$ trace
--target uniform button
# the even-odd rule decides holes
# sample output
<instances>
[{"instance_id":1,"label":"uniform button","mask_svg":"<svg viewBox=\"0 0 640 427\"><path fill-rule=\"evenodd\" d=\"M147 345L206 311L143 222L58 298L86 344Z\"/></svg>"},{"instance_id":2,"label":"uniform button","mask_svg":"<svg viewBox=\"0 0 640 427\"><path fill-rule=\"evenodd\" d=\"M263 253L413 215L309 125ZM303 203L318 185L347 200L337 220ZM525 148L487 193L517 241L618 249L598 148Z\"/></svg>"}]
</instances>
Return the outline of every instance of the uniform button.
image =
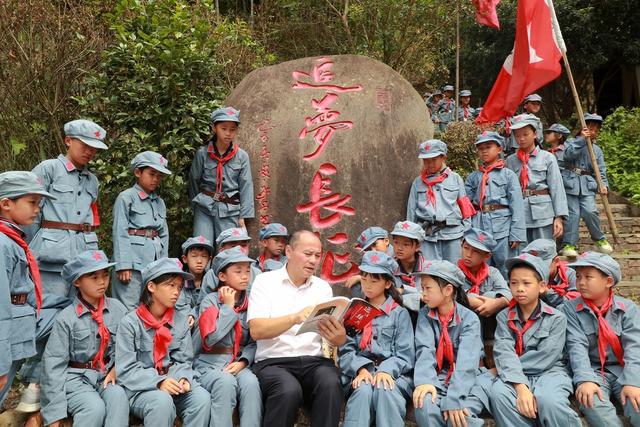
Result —
<instances>
[{"instance_id":1,"label":"uniform button","mask_svg":"<svg viewBox=\"0 0 640 427\"><path fill-rule=\"evenodd\" d=\"M80 215L82 213L79 211L77 211L77 215Z\"/></svg>"},{"instance_id":2,"label":"uniform button","mask_svg":"<svg viewBox=\"0 0 640 427\"><path fill-rule=\"evenodd\" d=\"M81 195L81 191L78 191L77 195L80 196Z\"/></svg>"},{"instance_id":3,"label":"uniform button","mask_svg":"<svg viewBox=\"0 0 640 427\"><path fill-rule=\"evenodd\" d=\"M377 340L378 336L377 338L377 334L376 336L373 336L373 340Z\"/></svg>"},{"instance_id":4,"label":"uniform button","mask_svg":"<svg viewBox=\"0 0 640 427\"><path fill-rule=\"evenodd\" d=\"M225 181L225 178L223 176L222 181Z\"/></svg>"}]
</instances>

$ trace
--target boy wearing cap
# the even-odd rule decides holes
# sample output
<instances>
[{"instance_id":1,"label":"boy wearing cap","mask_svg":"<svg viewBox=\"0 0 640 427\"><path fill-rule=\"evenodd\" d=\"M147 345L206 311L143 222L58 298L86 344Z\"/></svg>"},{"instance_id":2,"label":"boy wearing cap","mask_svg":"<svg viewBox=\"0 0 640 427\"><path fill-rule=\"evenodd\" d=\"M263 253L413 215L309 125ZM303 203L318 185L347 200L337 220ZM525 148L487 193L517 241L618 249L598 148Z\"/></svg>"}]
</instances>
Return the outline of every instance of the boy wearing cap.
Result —
<instances>
[{"instance_id":1,"label":"boy wearing cap","mask_svg":"<svg viewBox=\"0 0 640 427\"><path fill-rule=\"evenodd\" d=\"M35 258L25 240L26 235L19 227L31 225L39 212L42 198L54 198L45 189L40 179L31 172L21 171L11 171L0 174L0 282L2 286L0 297L0 406L4 402L16 374L24 360L36 354L36 321L42 306L43 295L40 272Z\"/></svg>"},{"instance_id":2,"label":"boy wearing cap","mask_svg":"<svg viewBox=\"0 0 640 427\"><path fill-rule=\"evenodd\" d=\"M43 292L72 297L76 290L60 276L64 264L84 250L98 250L96 230L100 223L97 206L98 192L98 180L89 170L87 165L95 157L97 150L107 150L105 143L106 130L91 121L79 119L64 124L65 137L64 142L67 148L67 155L59 155L57 159L44 160L31 171L41 179L46 190L56 198L55 203L47 199L42 200L40 215L28 232L31 237L30 246L37 258L41 273L43 285Z\"/></svg>"},{"instance_id":3,"label":"boy wearing cap","mask_svg":"<svg viewBox=\"0 0 640 427\"><path fill-rule=\"evenodd\" d=\"M454 87L451 85L445 85L443 88L443 94L444 98L437 103L435 108L434 115L437 116L437 123L440 131L444 131L446 127L453 119L453 115L455 107L455 102L452 98L454 91Z\"/></svg>"},{"instance_id":4,"label":"boy wearing cap","mask_svg":"<svg viewBox=\"0 0 640 427\"><path fill-rule=\"evenodd\" d=\"M569 214L563 239L563 246L562 253L566 256L578 256L576 247L579 237L579 227L580 217L584 220L597 251L607 254L613 253L613 249L601 229L599 214L595 201L596 192L606 197L609 185L606 173L606 167L602 150L595 142L603 121L602 116L595 114L585 114L585 120L588 128L582 131L582 135L570 141L567 145L564 156L565 167L568 172L565 184L567 189L567 199L569 210ZM595 172L589 155L586 140L587 136L591 138L593 148L597 164L604 186L599 189L595 177Z\"/></svg>"},{"instance_id":5,"label":"boy wearing cap","mask_svg":"<svg viewBox=\"0 0 640 427\"><path fill-rule=\"evenodd\" d=\"M83 252L63 266L62 276L78 289L73 304L62 310L56 319L43 356L42 399L41 413L45 425L58 427L62 425L68 414L73 418L73 424L79 426L108 426L119 427L126 426L129 421L129 402L123 388L116 384L115 361L115 339L120 321L128 311L119 301L105 296L109 283L109 268L113 266L101 250Z\"/></svg>"},{"instance_id":6,"label":"boy wearing cap","mask_svg":"<svg viewBox=\"0 0 640 427\"><path fill-rule=\"evenodd\" d=\"M509 156L506 161L506 165L518 175L524 200L524 210L527 233L527 243L540 238L547 239L559 238L563 232L563 220L568 215L567 200L562 177L556 159L554 155L536 146L536 129L541 125L538 118L529 114L524 114L516 117L511 126L519 146L517 152Z\"/></svg>"},{"instance_id":7,"label":"boy wearing cap","mask_svg":"<svg viewBox=\"0 0 640 427\"><path fill-rule=\"evenodd\" d=\"M284 251L289 235L287 229L282 224L276 223L270 223L261 228L259 234L260 245L263 249L262 252L257 261L257 265L262 272L267 271L267 262L270 260L284 265L286 262L286 256L284 256ZM272 270L273 268L268 269Z\"/></svg>"},{"instance_id":8,"label":"boy wearing cap","mask_svg":"<svg viewBox=\"0 0 640 427\"><path fill-rule=\"evenodd\" d=\"M523 253L528 253L538 257L547 263L549 270L548 280L545 293L543 298L544 302L555 308L560 309L562 304L567 300L574 299L579 296L576 286L576 278L575 271L567 266L567 262L560 259L556 252L556 242L549 239L539 239L533 241L523 249Z\"/></svg>"},{"instance_id":9,"label":"boy wearing cap","mask_svg":"<svg viewBox=\"0 0 640 427\"><path fill-rule=\"evenodd\" d=\"M498 269L488 265L487 261L491 258L492 250L497 244L490 234L478 229L472 228L465 233L462 245L462 258L456 263L465 276L465 284L464 289L467 294L470 307L479 315L482 325L483 341L492 340L494 335L495 327L495 314L506 307L511 299L511 293L504 278Z\"/></svg>"},{"instance_id":10,"label":"boy wearing cap","mask_svg":"<svg viewBox=\"0 0 640 427\"><path fill-rule=\"evenodd\" d=\"M238 228L230 228L221 232L216 241L218 252L233 248L238 247L248 256L251 238L247 233L247 229L242 227ZM205 275L203 279L200 294L200 302L207 295L215 291L218 287L218 277L210 269ZM249 288L250 292L251 285L256 276L262 272L254 263L251 267L251 278Z\"/></svg>"},{"instance_id":11,"label":"boy wearing cap","mask_svg":"<svg viewBox=\"0 0 640 427\"><path fill-rule=\"evenodd\" d=\"M241 426L260 427L262 419L262 398L257 378L249 368L253 363L256 350L256 343L251 337L246 319L248 304L248 288L251 277L251 265L256 261L247 256L238 246L218 253L212 263L212 271L219 281L219 286L216 291L206 295L199 307L199 319L197 329L193 335L193 342L195 354L194 369L200 373L199 381L211 394L211 426L233 427L232 417L234 408L238 407Z\"/></svg>"},{"instance_id":12,"label":"boy wearing cap","mask_svg":"<svg viewBox=\"0 0 640 427\"><path fill-rule=\"evenodd\" d=\"M523 114L527 114L532 115L538 118L542 104L542 97L538 94L534 93L527 96L523 101ZM510 130L508 133L508 137L506 143L505 152L509 155L518 150L518 145L514 133ZM539 145L543 140L543 128L540 122L536 129L536 137ZM516 116L514 116L509 119L509 123L513 123Z\"/></svg>"},{"instance_id":13,"label":"boy wearing cap","mask_svg":"<svg viewBox=\"0 0 640 427\"><path fill-rule=\"evenodd\" d=\"M354 337L347 337L347 341L339 349L339 365L341 369L341 380L348 400L346 407L343 427L351 427L358 426L369 427L374 419L377 427L404 425L406 410L406 401L411 398L412 388L412 370L415 363L414 336L410 317L406 309L402 307L402 298L395 287L393 274L398 267L394 259L383 252L373 250L365 253L360 266L364 296L369 303L380 310L379 314Z\"/></svg>"},{"instance_id":14,"label":"boy wearing cap","mask_svg":"<svg viewBox=\"0 0 640 427\"><path fill-rule=\"evenodd\" d=\"M422 270L425 263L425 259L421 251L421 245L424 241L425 235L423 228L418 224L408 221L402 221L395 224L394 228L391 233L395 250L395 258L399 267L394 274L397 284L403 297L403 303L405 307L412 311L413 316L420 308L420 296L419 275Z\"/></svg>"},{"instance_id":15,"label":"boy wearing cap","mask_svg":"<svg viewBox=\"0 0 640 427\"><path fill-rule=\"evenodd\" d=\"M471 94L471 90L462 90L459 94L459 99L461 104L458 109L458 121L471 121L475 119L477 113L475 109L470 106Z\"/></svg>"},{"instance_id":16,"label":"boy wearing cap","mask_svg":"<svg viewBox=\"0 0 640 427\"><path fill-rule=\"evenodd\" d=\"M447 261L428 261L421 273L422 300L425 304L419 313L415 336L416 360L414 371L415 388L413 396L417 425L421 427L445 426L449 425L478 427L484 425L484 420L478 417L489 405L487 394L489 388L491 374L479 368L482 350L480 323L476 314L471 311L463 288L464 276L458 267Z\"/></svg>"},{"instance_id":17,"label":"boy wearing cap","mask_svg":"<svg viewBox=\"0 0 640 427\"><path fill-rule=\"evenodd\" d=\"M539 425L561 427L571 426L578 427L582 426L580 419L570 406L569 397L572 391L571 378L564 359L567 319L562 313L540 301L540 295L544 292L548 273L547 265L542 259L526 253L506 261L509 272L509 284L513 297L508 308L498 314L494 348L494 355L498 376L492 386L491 397L492 413L498 426L534 426Z\"/></svg>"},{"instance_id":18,"label":"boy wearing cap","mask_svg":"<svg viewBox=\"0 0 640 427\"><path fill-rule=\"evenodd\" d=\"M181 314L173 311L185 279L192 280L193 276L183 270L183 264L176 258L161 258L147 265L142 272L143 288L138 307L124 316L119 325L116 340L115 363L118 382L125 389L132 413L143 420L145 426L172 427L178 413L185 426L204 427L209 425L211 405L209 393L197 383L195 372L192 368L193 352L191 335L186 318Z\"/></svg>"},{"instance_id":19,"label":"boy wearing cap","mask_svg":"<svg viewBox=\"0 0 640 427\"><path fill-rule=\"evenodd\" d=\"M435 90L426 100L426 104L430 112L432 121L436 122L435 110L437 105L443 97L442 91L440 90Z\"/></svg>"},{"instance_id":20,"label":"boy wearing cap","mask_svg":"<svg viewBox=\"0 0 640 427\"><path fill-rule=\"evenodd\" d=\"M422 142L419 147L419 157L423 162L423 169L421 175L414 180L411 187L407 205L407 220L420 224L425 231L426 237L422 247L422 253L428 260L447 260L455 264L460 257L460 248L463 232L471 226L470 219L476 212L466 194L464 183L459 175L446 166L447 145L443 142L435 139Z\"/></svg>"},{"instance_id":21,"label":"boy wearing cap","mask_svg":"<svg viewBox=\"0 0 640 427\"><path fill-rule=\"evenodd\" d=\"M522 193L517 175L507 167L505 162L500 157L503 150L504 139L497 132L485 131L477 137L475 144L481 164L478 169L470 174L465 183L466 192L477 210L477 214L472 217L473 226L490 234L497 243L491 252L491 264L500 270L503 276L507 278L507 272L505 266L506 259L516 255L520 243L527 241Z\"/></svg>"},{"instance_id":22,"label":"boy wearing cap","mask_svg":"<svg viewBox=\"0 0 640 427\"><path fill-rule=\"evenodd\" d=\"M182 261L185 267L184 270L190 273L195 277L191 280L187 279L181 292L175 307L175 310L182 313L187 317L190 328L193 327L197 315L195 311L201 298L200 293L201 288L206 269L212 259L214 248L211 242L203 236L189 237L182 245Z\"/></svg>"},{"instance_id":23,"label":"boy wearing cap","mask_svg":"<svg viewBox=\"0 0 640 427\"><path fill-rule=\"evenodd\" d=\"M591 426L597 427L622 426L611 398L622 403L624 415L633 426L640 425L640 313L637 306L628 299L615 295L613 287L621 280L620 265L608 255L595 252L584 252L569 267L576 270L577 286L581 296L564 304L563 311L567 317L567 348L573 374L573 383L576 387L575 394L582 412Z\"/></svg>"},{"instance_id":24,"label":"boy wearing cap","mask_svg":"<svg viewBox=\"0 0 640 427\"><path fill-rule=\"evenodd\" d=\"M131 169L136 179L136 185L118 194L113 209L113 226L112 226L115 268L115 275L112 288L112 296L124 304L128 311L135 309L139 302L142 285L141 272L150 262L168 255L169 233L166 218L166 207L164 201L157 194L163 175L172 174L167 168L169 162L161 155L151 151L145 151L135 156L131 163Z\"/></svg>"},{"instance_id":25,"label":"boy wearing cap","mask_svg":"<svg viewBox=\"0 0 640 427\"><path fill-rule=\"evenodd\" d=\"M240 122L239 111L231 107L224 107L211 112L211 135L207 143L196 151L189 174L188 191L194 213L193 235L202 235L215 242L223 230L234 227L245 227L245 218L254 218L254 194L249 155L234 143Z\"/></svg>"}]
</instances>

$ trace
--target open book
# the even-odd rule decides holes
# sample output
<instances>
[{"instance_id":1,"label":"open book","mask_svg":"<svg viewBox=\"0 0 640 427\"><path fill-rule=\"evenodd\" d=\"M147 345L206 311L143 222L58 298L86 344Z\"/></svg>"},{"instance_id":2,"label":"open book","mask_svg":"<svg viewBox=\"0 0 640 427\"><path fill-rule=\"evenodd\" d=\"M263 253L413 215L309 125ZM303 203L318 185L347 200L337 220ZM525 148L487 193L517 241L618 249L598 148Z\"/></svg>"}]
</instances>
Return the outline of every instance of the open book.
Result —
<instances>
[{"instance_id":1,"label":"open book","mask_svg":"<svg viewBox=\"0 0 640 427\"><path fill-rule=\"evenodd\" d=\"M345 297L335 297L327 301L319 304L318 303L309 316L301 326L296 334L297 335L309 332L319 333L317 325L319 319L326 315L330 315L338 320L343 322L347 335L353 336L362 331L363 328L377 316L383 314L383 311L375 307L365 300L358 298L349 299Z\"/></svg>"}]
</instances>

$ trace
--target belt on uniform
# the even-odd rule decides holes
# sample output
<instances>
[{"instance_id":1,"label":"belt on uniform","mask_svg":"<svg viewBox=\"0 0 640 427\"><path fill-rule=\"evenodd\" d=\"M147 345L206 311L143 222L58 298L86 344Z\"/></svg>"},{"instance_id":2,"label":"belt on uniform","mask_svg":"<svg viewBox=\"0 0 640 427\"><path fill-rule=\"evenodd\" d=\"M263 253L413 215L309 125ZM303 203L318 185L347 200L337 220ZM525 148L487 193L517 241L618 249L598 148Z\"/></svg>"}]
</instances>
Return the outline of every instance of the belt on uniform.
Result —
<instances>
[{"instance_id":1,"label":"belt on uniform","mask_svg":"<svg viewBox=\"0 0 640 427\"><path fill-rule=\"evenodd\" d=\"M233 352L233 347L215 346L208 349L206 349L203 347L201 352L205 354L232 354Z\"/></svg>"},{"instance_id":2,"label":"belt on uniform","mask_svg":"<svg viewBox=\"0 0 640 427\"><path fill-rule=\"evenodd\" d=\"M70 361L69 360L68 366L72 368L81 369L85 369L100 370L99 366L95 365L93 361L86 362ZM106 358L104 361L105 365L109 364L110 359Z\"/></svg>"},{"instance_id":3,"label":"belt on uniform","mask_svg":"<svg viewBox=\"0 0 640 427\"><path fill-rule=\"evenodd\" d=\"M77 224L61 222L56 221L42 220L40 224L41 228L57 229L64 230L68 230L86 233L90 233L95 231L98 227L87 223L81 224Z\"/></svg>"},{"instance_id":4,"label":"belt on uniform","mask_svg":"<svg viewBox=\"0 0 640 427\"><path fill-rule=\"evenodd\" d=\"M550 194L548 189L532 190L527 189L529 190L523 190L523 197L528 197L536 195L548 195Z\"/></svg>"},{"instance_id":5,"label":"belt on uniform","mask_svg":"<svg viewBox=\"0 0 640 427\"><path fill-rule=\"evenodd\" d=\"M149 238L154 238L158 237L158 231L154 229L135 229L131 228L129 229L128 230L128 234L132 236L139 236Z\"/></svg>"},{"instance_id":6,"label":"belt on uniform","mask_svg":"<svg viewBox=\"0 0 640 427\"><path fill-rule=\"evenodd\" d=\"M224 193L218 192L212 192L204 189L200 189L200 192L213 198L217 202L221 202L236 205L240 205L240 198L239 194L235 194L234 196L230 197L226 196Z\"/></svg>"},{"instance_id":7,"label":"belt on uniform","mask_svg":"<svg viewBox=\"0 0 640 427\"><path fill-rule=\"evenodd\" d=\"M508 205L496 204L484 204L481 210L478 205L474 205L475 209L483 212L484 213L491 212L504 209L508 209L509 207Z\"/></svg>"},{"instance_id":8,"label":"belt on uniform","mask_svg":"<svg viewBox=\"0 0 640 427\"><path fill-rule=\"evenodd\" d=\"M592 173L588 170L579 168L576 168L572 169L568 169L571 171L579 175L592 175Z\"/></svg>"},{"instance_id":9,"label":"belt on uniform","mask_svg":"<svg viewBox=\"0 0 640 427\"><path fill-rule=\"evenodd\" d=\"M167 375L167 374L169 370L173 364L174 363L170 363L168 366L160 368L157 369L158 374L161 375Z\"/></svg>"},{"instance_id":10,"label":"belt on uniform","mask_svg":"<svg viewBox=\"0 0 640 427\"><path fill-rule=\"evenodd\" d=\"M11 304L16 305L22 305L26 304L28 295L28 293L22 293L18 294L11 294L10 298L11 300Z\"/></svg>"},{"instance_id":11,"label":"belt on uniform","mask_svg":"<svg viewBox=\"0 0 640 427\"><path fill-rule=\"evenodd\" d=\"M425 232L426 235L429 236L446 227L447 226L446 221L424 221L420 223L420 224Z\"/></svg>"}]
</instances>

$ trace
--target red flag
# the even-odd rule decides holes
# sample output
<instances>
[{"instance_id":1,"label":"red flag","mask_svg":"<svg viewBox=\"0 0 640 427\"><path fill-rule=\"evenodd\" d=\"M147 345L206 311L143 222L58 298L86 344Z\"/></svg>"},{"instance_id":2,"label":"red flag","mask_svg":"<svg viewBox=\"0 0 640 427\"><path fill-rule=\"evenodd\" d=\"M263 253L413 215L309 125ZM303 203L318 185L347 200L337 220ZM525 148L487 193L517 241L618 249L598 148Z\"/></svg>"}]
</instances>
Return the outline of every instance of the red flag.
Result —
<instances>
[{"instance_id":1,"label":"red flag","mask_svg":"<svg viewBox=\"0 0 640 427\"><path fill-rule=\"evenodd\" d=\"M500 0L472 0L472 3L476 11L476 19L479 24L500 29L500 27L496 9L498 4L499 4Z\"/></svg>"},{"instance_id":2,"label":"red flag","mask_svg":"<svg viewBox=\"0 0 640 427\"><path fill-rule=\"evenodd\" d=\"M513 115L519 105L526 96L556 78L561 74L560 62L562 54L566 50L555 14L551 0L520 0L518 3L514 49L506 59L489 96L477 120L478 123L487 122L495 122Z\"/></svg>"}]
</instances>

